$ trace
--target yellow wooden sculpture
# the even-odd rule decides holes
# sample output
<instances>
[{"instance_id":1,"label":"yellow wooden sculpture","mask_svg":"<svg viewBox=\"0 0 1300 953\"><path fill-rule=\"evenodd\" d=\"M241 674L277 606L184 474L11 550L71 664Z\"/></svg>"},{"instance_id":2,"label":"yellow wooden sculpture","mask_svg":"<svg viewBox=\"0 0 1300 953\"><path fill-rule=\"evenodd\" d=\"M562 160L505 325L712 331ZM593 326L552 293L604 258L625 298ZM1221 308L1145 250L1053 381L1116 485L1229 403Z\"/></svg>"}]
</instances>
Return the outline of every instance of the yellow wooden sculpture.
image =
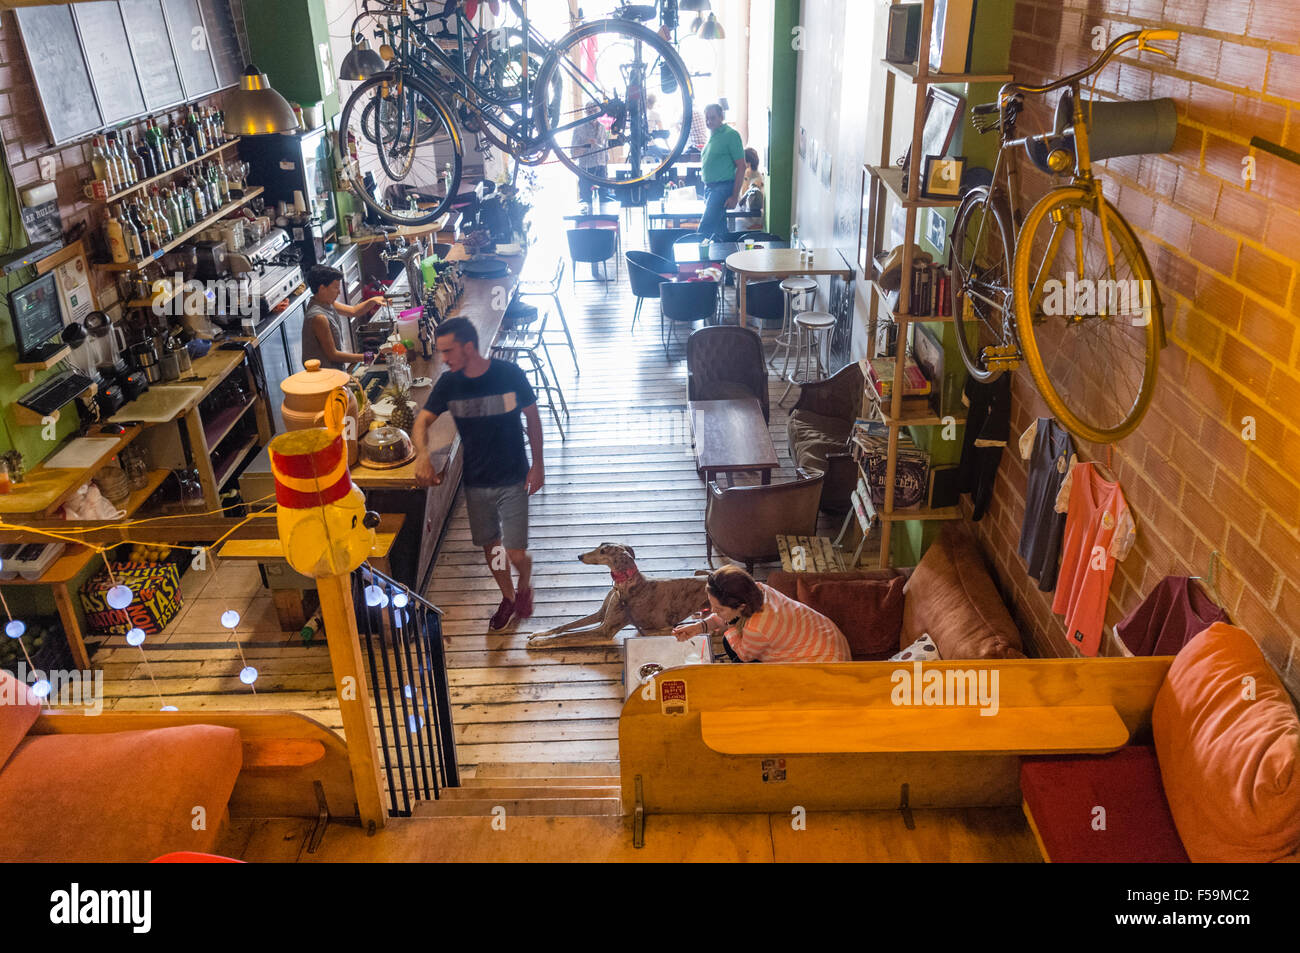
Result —
<instances>
[{"instance_id":1,"label":"yellow wooden sculpture","mask_svg":"<svg viewBox=\"0 0 1300 953\"><path fill-rule=\"evenodd\" d=\"M348 395L342 387L331 393L325 412L326 427L289 432L276 437L270 445L271 466L276 485L278 531L286 560L297 572L316 578L345 575L364 562L373 544L377 516L366 512L363 492L351 482L343 433L347 419Z\"/></svg>"}]
</instances>

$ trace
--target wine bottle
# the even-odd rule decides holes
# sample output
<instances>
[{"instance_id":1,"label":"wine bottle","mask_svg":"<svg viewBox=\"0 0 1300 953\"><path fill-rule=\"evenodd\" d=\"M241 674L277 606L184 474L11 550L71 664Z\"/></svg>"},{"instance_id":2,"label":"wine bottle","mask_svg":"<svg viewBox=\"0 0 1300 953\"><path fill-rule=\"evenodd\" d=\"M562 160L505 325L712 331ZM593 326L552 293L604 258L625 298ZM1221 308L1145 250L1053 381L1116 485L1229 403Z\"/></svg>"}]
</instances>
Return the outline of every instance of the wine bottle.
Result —
<instances>
[{"instance_id":1,"label":"wine bottle","mask_svg":"<svg viewBox=\"0 0 1300 953\"><path fill-rule=\"evenodd\" d=\"M91 163L95 178L104 181L109 194L116 192L119 186L111 164L105 153L102 140L98 135L92 138L92 150Z\"/></svg>"},{"instance_id":2,"label":"wine bottle","mask_svg":"<svg viewBox=\"0 0 1300 953\"><path fill-rule=\"evenodd\" d=\"M125 243L128 251L129 261L144 257L144 253L138 230L135 227L125 209L121 209L119 213L119 219L123 233Z\"/></svg>"}]
</instances>

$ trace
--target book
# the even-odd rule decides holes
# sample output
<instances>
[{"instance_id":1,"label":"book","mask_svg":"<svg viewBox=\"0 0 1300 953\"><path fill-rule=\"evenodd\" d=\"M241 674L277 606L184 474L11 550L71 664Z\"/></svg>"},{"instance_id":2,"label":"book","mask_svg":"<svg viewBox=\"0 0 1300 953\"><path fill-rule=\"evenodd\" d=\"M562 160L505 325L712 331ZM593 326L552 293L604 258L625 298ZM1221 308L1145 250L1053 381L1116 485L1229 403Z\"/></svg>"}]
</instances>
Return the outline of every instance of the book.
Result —
<instances>
[{"instance_id":1,"label":"book","mask_svg":"<svg viewBox=\"0 0 1300 953\"><path fill-rule=\"evenodd\" d=\"M957 74L968 72L971 40L974 28L974 19L976 0L935 0L931 30L929 54L929 69L942 73Z\"/></svg>"},{"instance_id":2,"label":"book","mask_svg":"<svg viewBox=\"0 0 1300 953\"><path fill-rule=\"evenodd\" d=\"M929 396L929 403L936 415L942 417L948 414L956 415L957 411L949 383L945 376L945 354L939 338L928 327L916 323L913 341L913 353L918 366L931 385Z\"/></svg>"},{"instance_id":3,"label":"book","mask_svg":"<svg viewBox=\"0 0 1300 953\"><path fill-rule=\"evenodd\" d=\"M859 363L864 375L879 397L884 398L892 398L896 362L893 356L869 360L863 359ZM903 397L928 395L931 390L931 383L916 362L913 356L909 354L905 360Z\"/></svg>"}]
</instances>

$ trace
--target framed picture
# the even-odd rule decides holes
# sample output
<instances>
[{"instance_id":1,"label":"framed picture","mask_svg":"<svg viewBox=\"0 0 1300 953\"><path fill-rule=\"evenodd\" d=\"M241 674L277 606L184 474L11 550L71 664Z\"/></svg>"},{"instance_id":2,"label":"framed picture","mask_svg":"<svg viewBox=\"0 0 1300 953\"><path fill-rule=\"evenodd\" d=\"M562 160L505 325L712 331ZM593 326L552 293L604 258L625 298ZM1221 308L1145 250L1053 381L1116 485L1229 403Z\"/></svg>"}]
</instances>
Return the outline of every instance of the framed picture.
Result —
<instances>
[{"instance_id":1,"label":"framed picture","mask_svg":"<svg viewBox=\"0 0 1300 953\"><path fill-rule=\"evenodd\" d=\"M926 198L945 199L954 199L959 197L962 178L965 166L965 157L944 157L928 154L924 156L921 172L921 195Z\"/></svg>"},{"instance_id":2,"label":"framed picture","mask_svg":"<svg viewBox=\"0 0 1300 953\"><path fill-rule=\"evenodd\" d=\"M965 110L965 98L938 87L928 86L926 95L921 142L921 156L946 156ZM904 172L904 189L907 190L907 178L910 170L911 146L900 161Z\"/></svg>"},{"instance_id":3,"label":"framed picture","mask_svg":"<svg viewBox=\"0 0 1300 953\"><path fill-rule=\"evenodd\" d=\"M870 278L874 274L871 259L872 251L869 247L869 192L871 180L867 165L862 166L860 197L860 214L857 259L857 263L864 277Z\"/></svg>"},{"instance_id":4,"label":"framed picture","mask_svg":"<svg viewBox=\"0 0 1300 953\"><path fill-rule=\"evenodd\" d=\"M832 157L828 149L823 147L820 165L820 180L823 187L829 189L832 182Z\"/></svg>"}]
</instances>

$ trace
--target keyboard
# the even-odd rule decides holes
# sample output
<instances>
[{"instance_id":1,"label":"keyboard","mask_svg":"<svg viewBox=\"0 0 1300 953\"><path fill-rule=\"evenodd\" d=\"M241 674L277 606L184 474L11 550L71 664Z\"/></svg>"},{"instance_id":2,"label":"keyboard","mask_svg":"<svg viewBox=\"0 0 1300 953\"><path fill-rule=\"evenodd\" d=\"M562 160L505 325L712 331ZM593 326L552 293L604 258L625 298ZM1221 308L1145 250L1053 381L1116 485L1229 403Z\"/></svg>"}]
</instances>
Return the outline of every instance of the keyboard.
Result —
<instances>
[{"instance_id":1,"label":"keyboard","mask_svg":"<svg viewBox=\"0 0 1300 953\"><path fill-rule=\"evenodd\" d=\"M80 395L94 383L93 379L84 375L69 371L65 371L55 375L19 398L18 403L39 415L44 416L52 413Z\"/></svg>"},{"instance_id":2,"label":"keyboard","mask_svg":"<svg viewBox=\"0 0 1300 953\"><path fill-rule=\"evenodd\" d=\"M20 576L27 581L36 581L41 577L53 562L61 556L66 546L62 543L45 544L37 543L21 544L0 545L0 558L3 562L0 568L0 580L10 580Z\"/></svg>"}]
</instances>

